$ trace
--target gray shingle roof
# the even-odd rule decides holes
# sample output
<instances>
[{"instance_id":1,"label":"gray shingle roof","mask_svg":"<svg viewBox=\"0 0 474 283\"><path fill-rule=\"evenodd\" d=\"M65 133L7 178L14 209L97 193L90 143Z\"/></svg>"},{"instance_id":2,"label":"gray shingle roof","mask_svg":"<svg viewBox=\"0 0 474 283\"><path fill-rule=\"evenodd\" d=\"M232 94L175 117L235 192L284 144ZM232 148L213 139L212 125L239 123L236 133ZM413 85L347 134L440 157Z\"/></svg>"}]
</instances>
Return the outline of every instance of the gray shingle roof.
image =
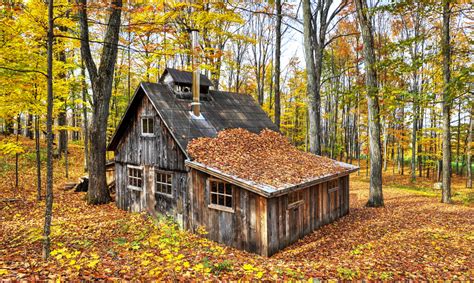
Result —
<instances>
[{"instance_id":1,"label":"gray shingle roof","mask_svg":"<svg viewBox=\"0 0 474 283\"><path fill-rule=\"evenodd\" d=\"M161 77L162 78L165 76L169 73L175 82L183 84L192 84L192 72L183 71L176 69L170 68L166 68ZM200 77L200 85L203 86L207 86L209 87L214 85L212 83L206 75L201 74ZM161 79L160 79L161 82L163 80Z\"/></svg>"},{"instance_id":2,"label":"gray shingle roof","mask_svg":"<svg viewBox=\"0 0 474 283\"><path fill-rule=\"evenodd\" d=\"M212 137L216 136L217 132L229 128L244 128L251 132L257 133L266 128L276 131L279 130L266 114L250 95L219 91L210 91L206 100L201 100L201 112L204 119L193 119L190 110L190 99L178 99L173 92L167 85L159 83L141 83L124 116L121 121L130 121L132 114L142 97L146 95L150 100L179 145L186 155L186 146L190 140L200 137ZM115 150L118 144L122 134L127 127L126 123L121 122L108 147L108 150Z\"/></svg>"}]
</instances>

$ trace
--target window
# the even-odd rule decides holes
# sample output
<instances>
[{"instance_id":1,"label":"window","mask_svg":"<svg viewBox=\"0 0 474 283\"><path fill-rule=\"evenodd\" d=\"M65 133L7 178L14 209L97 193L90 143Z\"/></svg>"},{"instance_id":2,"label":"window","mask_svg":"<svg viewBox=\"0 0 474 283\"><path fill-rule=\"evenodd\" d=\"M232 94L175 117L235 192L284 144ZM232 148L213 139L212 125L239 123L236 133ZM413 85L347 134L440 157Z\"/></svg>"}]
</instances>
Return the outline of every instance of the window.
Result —
<instances>
[{"instance_id":1,"label":"window","mask_svg":"<svg viewBox=\"0 0 474 283\"><path fill-rule=\"evenodd\" d=\"M210 203L210 207L228 211L233 212L232 189L232 184L216 179L209 178L209 183Z\"/></svg>"},{"instance_id":2,"label":"window","mask_svg":"<svg viewBox=\"0 0 474 283\"><path fill-rule=\"evenodd\" d=\"M128 172L128 188L137 190L141 190L142 189L143 179L142 180L143 175L143 171L142 167L129 165L127 166Z\"/></svg>"},{"instance_id":3,"label":"window","mask_svg":"<svg viewBox=\"0 0 474 283\"><path fill-rule=\"evenodd\" d=\"M163 171L155 170L155 192L159 194L167 195L168 196L172 196L172 174Z\"/></svg>"},{"instance_id":4,"label":"window","mask_svg":"<svg viewBox=\"0 0 474 283\"><path fill-rule=\"evenodd\" d=\"M339 188L338 180L337 179L335 180L329 181L328 184L328 192L330 193L338 190Z\"/></svg>"},{"instance_id":5,"label":"window","mask_svg":"<svg viewBox=\"0 0 474 283\"><path fill-rule=\"evenodd\" d=\"M339 211L341 198L341 193L339 190L339 180L337 179L328 182L328 193L329 197L330 209L331 213L336 213Z\"/></svg>"},{"instance_id":6,"label":"window","mask_svg":"<svg viewBox=\"0 0 474 283\"><path fill-rule=\"evenodd\" d=\"M144 117L141 119L142 123L142 135L145 136L154 136L154 122L153 117Z\"/></svg>"},{"instance_id":7,"label":"window","mask_svg":"<svg viewBox=\"0 0 474 283\"><path fill-rule=\"evenodd\" d=\"M303 192L300 190L292 192L291 191L288 195L288 207L292 207L303 203Z\"/></svg>"}]
</instances>

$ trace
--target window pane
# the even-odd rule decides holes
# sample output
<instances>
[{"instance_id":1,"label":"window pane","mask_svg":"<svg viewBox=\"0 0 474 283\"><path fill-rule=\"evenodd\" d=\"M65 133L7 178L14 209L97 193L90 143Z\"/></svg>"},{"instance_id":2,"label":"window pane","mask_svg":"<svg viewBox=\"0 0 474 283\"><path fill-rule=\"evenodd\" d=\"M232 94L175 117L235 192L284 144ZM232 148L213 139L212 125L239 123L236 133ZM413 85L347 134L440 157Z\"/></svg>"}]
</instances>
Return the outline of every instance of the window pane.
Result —
<instances>
[{"instance_id":1,"label":"window pane","mask_svg":"<svg viewBox=\"0 0 474 283\"><path fill-rule=\"evenodd\" d=\"M228 195L232 195L232 191L231 184L227 183L225 185L225 193Z\"/></svg>"},{"instance_id":2,"label":"window pane","mask_svg":"<svg viewBox=\"0 0 474 283\"><path fill-rule=\"evenodd\" d=\"M220 205L224 205L224 196L223 195L219 195L218 198L218 204Z\"/></svg>"},{"instance_id":3,"label":"window pane","mask_svg":"<svg viewBox=\"0 0 474 283\"><path fill-rule=\"evenodd\" d=\"M217 195L215 194L211 194L211 203L213 204L217 204Z\"/></svg>"},{"instance_id":4,"label":"window pane","mask_svg":"<svg viewBox=\"0 0 474 283\"><path fill-rule=\"evenodd\" d=\"M224 193L224 184L220 182L218 183L219 193L222 194Z\"/></svg>"},{"instance_id":5,"label":"window pane","mask_svg":"<svg viewBox=\"0 0 474 283\"><path fill-rule=\"evenodd\" d=\"M146 119L142 119L142 133L147 133L147 123Z\"/></svg>"},{"instance_id":6,"label":"window pane","mask_svg":"<svg viewBox=\"0 0 474 283\"><path fill-rule=\"evenodd\" d=\"M213 181L210 182L211 186L211 192L217 192L217 183Z\"/></svg>"},{"instance_id":7,"label":"window pane","mask_svg":"<svg viewBox=\"0 0 474 283\"><path fill-rule=\"evenodd\" d=\"M148 132L152 134L154 133L154 122L152 118L148 118L150 119L147 119L149 123L148 124Z\"/></svg>"},{"instance_id":8,"label":"window pane","mask_svg":"<svg viewBox=\"0 0 474 283\"><path fill-rule=\"evenodd\" d=\"M228 196L226 196L225 199L225 205L228 207L232 207L232 198Z\"/></svg>"}]
</instances>

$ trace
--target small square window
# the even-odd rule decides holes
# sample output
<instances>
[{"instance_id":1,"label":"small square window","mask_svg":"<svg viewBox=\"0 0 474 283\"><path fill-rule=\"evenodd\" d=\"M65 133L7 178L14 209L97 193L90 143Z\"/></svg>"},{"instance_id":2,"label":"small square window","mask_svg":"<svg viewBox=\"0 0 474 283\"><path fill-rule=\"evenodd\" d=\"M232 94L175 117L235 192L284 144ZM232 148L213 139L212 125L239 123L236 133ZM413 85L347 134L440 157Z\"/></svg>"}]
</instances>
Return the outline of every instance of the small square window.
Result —
<instances>
[{"instance_id":1,"label":"small square window","mask_svg":"<svg viewBox=\"0 0 474 283\"><path fill-rule=\"evenodd\" d=\"M142 117L141 122L142 120L142 135L145 136L154 136L154 122L153 117Z\"/></svg>"},{"instance_id":2,"label":"small square window","mask_svg":"<svg viewBox=\"0 0 474 283\"><path fill-rule=\"evenodd\" d=\"M143 181L142 179L143 173L142 168L138 166L133 166L129 165L127 166L128 174L128 188L137 190L141 190Z\"/></svg>"},{"instance_id":3,"label":"small square window","mask_svg":"<svg viewBox=\"0 0 474 283\"><path fill-rule=\"evenodd\" d=\"M328 184L328 192L330 193L338 190L339 188L339 183L337 179L335 180L329 181Z\"/></svg>"},{"instance_id":4,"label":"small square window","mask_svg":"<svg viewBox=\"0 0 474 283\"><path fill-rule=\"evenodd\" d=\"M233 198L232 189L233 189L232 185L226 182L219 180L210 178L209 181L209 186L210 202L209 206L212 208L219 209L231 212L233 211Z\"/></svg>"},{"instance_id":5,"label":"small square window","mask_svg":"<svg viewBox=\"0 0 474 283\"><path fill-rule=\"evenodd\" d=\"M300 189L299 191L295 191L288 194L288 206L290 207L304 203L303 202L303 193Z\"/></svg>"},{"instance_id":6,"label":"small square window","mask_svg":"<svg viewBox=\"0 0 474 283\"><path fill-rule=\"evenodd\" d=\"M157 194L162 194L171 197L172 195L172 174L170 173L158 170L155 170L155 190Z\"/></svg>"}]
</instances>

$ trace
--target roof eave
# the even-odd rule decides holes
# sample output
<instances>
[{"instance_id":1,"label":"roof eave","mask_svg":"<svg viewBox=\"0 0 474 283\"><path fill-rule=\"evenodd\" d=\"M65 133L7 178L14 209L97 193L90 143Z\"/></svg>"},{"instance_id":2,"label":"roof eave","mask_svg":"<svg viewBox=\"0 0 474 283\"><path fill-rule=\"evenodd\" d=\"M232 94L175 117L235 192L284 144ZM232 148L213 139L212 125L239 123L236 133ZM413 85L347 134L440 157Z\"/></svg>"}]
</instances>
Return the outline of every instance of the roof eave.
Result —
<instances>
[{"instance_id":1,"label":"roof eave","mask_svg":"<svg viewBox=\"0 0 474 283\"><path fill-rule=\"evenodd\" d=\"M359 167L336 161L338 164L347 168L347 170L338 173L321 176L303 182L299 184L285 186L277 188L272 186L259 184L252 181L246 180L223 172L215 168L207 166L204 164L194 161L188 159L184 162L186 166L203 172L231 183L268 198L277 197L288 193L297 190L309 187L348 175L359 170Z\"/></svg>"}]
</instances>

